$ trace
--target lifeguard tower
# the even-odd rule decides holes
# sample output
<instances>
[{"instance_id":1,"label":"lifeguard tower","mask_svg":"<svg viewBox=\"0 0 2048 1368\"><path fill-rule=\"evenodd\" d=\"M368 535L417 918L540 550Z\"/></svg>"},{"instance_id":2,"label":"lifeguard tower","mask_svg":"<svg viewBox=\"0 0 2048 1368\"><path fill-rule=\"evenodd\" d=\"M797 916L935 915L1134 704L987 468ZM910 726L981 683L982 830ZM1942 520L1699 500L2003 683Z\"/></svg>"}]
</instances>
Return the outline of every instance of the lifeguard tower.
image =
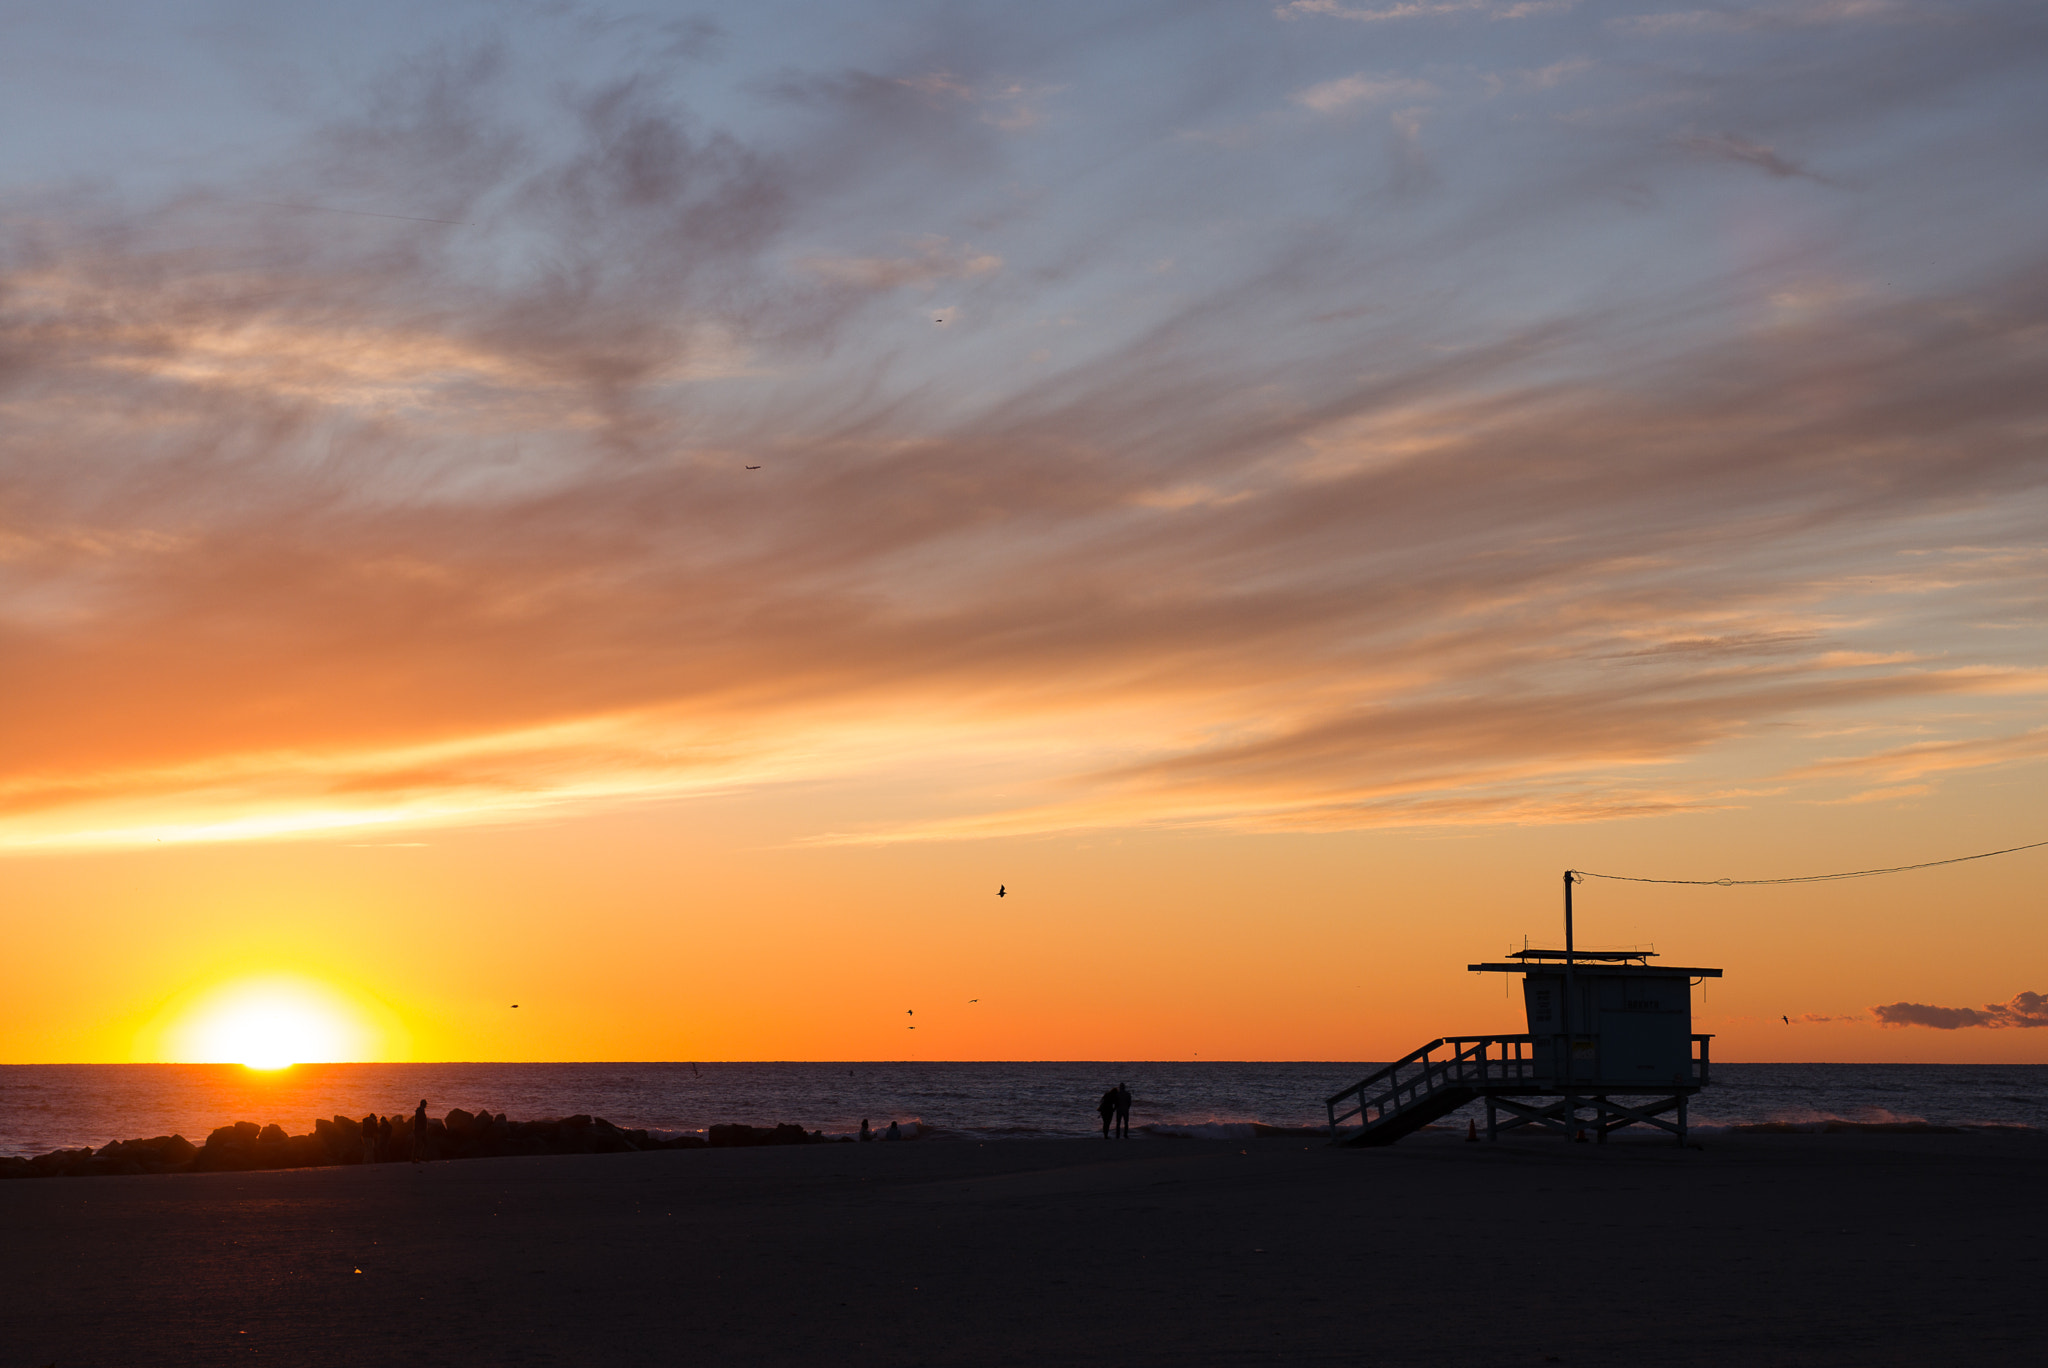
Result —
<instances>
[{"instance_id":1,"label":"lifeguard tower","mask_svg":"<svg viewBox=\"0 0 2048 1368\"><path fill-rule=\"evenodd\" d=\"M1572 935L1571 872L1565 874L1565 949L1523 949L1501 962L1469 965L1470 972L1522 973L1528 1032L1524 1034L1439 1038L1326 1100L1332 1143L1363 1146L1391 1143L1474 1100L1486 1100L1488 1140L1519 1126L1539 1126L1576 1139L1589 1132L1602 1143L1613 1130L1641 1123L1686 1139L1688 1099L1709 1083L1709 1036L1691 1032L1690 989L1695 981L1723 976L1721 969L1652 965L1653 951L1578 951Z\"/></svg>"}]
</instances>

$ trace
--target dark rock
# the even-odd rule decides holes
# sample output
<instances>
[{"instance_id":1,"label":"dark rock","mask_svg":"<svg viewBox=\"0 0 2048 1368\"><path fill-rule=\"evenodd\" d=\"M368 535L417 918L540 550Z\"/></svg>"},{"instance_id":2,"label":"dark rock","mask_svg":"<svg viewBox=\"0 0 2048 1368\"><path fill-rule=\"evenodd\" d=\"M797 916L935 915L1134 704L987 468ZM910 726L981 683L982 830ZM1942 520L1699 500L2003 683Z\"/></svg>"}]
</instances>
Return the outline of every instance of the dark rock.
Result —
<instances>
[{"instance_id":1,"label":"dark rock","mask_svg":"<svg viewBox=\"0 0 2048 1368\"><path fill-rule=\"evenodd\" d=\"M334 1163L352 1163L361 1161L363 1153L363 1130L359 1121L346 1117L336 1116L326 1123L327 1129L323 1136ZM321 1124L316 1122L316 1132Z\"/></svg>"},{"instance_id":2,"label":"dark rock","mask_svg":"<svg viewBox=\"0 0 2048 1368\"><path fill-rule=\"evenodd\" d=\"M800 1126L784 1122L773 1127L756 1127L742 1124L716 1125L709 1128L707 1135L708 1144L712 1147L744 1147L804 1144L822 1141L824 1137L820 1134L816 1140Z\"/></svg>"},{"instance_id":3,"label":"dark rock","mask_svg":"<svg viewBox=\"0 0 2048 1368\"><path fill-rule=\"evenodd\" d=\"M314 1122L311 1134L291 1136L280 1125L239 1122L210 1131L202 1148L177 1135L112 1142L98 1151L88 1148L55 1151L35 1158L0 1158L0 1177L127 1175L254 1170L356 1163L362 1158L363 1124L340 1116ZM646 1150L832 1143L832 1138L787 1122L770 1127L740 1124L711 1126L705 1135L654 1136L644 1128L622 1128L602 1118L581 1114L557 1120L515 1121L483 1108L471 1113L457 1107L445 1119L429 1121L429 1154L436 1159L520 1155L616 1153ZM403 1117L381 1146L384 1161L403 1161L411 1156L411 1120Z\"/></svg>"},{"instance_id":4,"label":"dark rock","mask_svg":"<svg viewBox=\"0 0 2048 1368\"><path fill-rule=\"evenodd\" d=\"M338 1163L359 1155L361 1145L359 1129L355 1123L344 1118L337 1117L329 1119L315 1119L314 1134L320 1144L327 1163Z\"/></svg>"},{"instance_id":5,"label":"dark rock","mask_svg":"<svg viewBox=\"0 0 2048 1368\"><path fill-rule=\"evenodd\" d=\"M587 1147L583 1152L602 1153L631 1152L637 1148L622 1130L602 1118L592 1119L585 1141Z\"/></svg>"},{"instance_id":6,"label":"dark rock","mask_svg":"<svg viewBox=\"0 0 2048 1368\"><path fill-rule=\"evenodd\" d=\"M333 1158L327 1146L319 1136L310 1134L288 1137L283 1147L285 1154L284 1166L295 1167L327 1166L333 1162Z\"/></svg>"},{"instance_id":7,"label":"dark rock","mask_svg":"<svg viewBox=\"0 0 2048 1368\"><path fill-rule=\"evenodd\" d=\"M143 1174L146 1170L139 1158L124 1151L122 1146L117 1143L104 1147L94 1155L84 1173L93 1176L131 1176Z\"/></svg>"},{"instance_id":8,"label":"dark rock","mask_svg":"<svg viewBox=\"0 0 2048 1368\"><path fill-rule=\"evenodd\" d=\"M259 1129L253 1122L239 1122L217 1128L209 1134L206 1144L208 1148L239 1146L253 1146L259 1136Z\"/></svg>"},{"instance_id":9,"label":"dark rock","mask_svg":"<svg viewBox=\"0 0 2048 1368\"><path fill-rule=\"evenodd\" d=\"M191 1163L199 1151L181 1136L173 1135L111 1143L95 1154L89 1171L95 1174L157 1173L183 1169Z\"/></svg>"},{"instance_id":10,"label":"dark rock","mask_svg":"<svg viewBox=\"0 0 2048 1368\"><path fill-rule=\"evenodd\" d=\"M94 1152L90 1147L53 1151L29 1160L38 1176L68 1176L74 1173L81 1175L89 1171L88 1166Z\"/></svg>"},{"instance_id":11,"label":"dark rock","mask_svg":"<svg viewBox=\"0 0 2048 1368\"><path fill-rule=\"evenodd\" d=\"M161 1162L166 1169L178 1169L189 1165L197 1156L199 1149L178 1133L169 1136L159 1137L149 1142L158 1152Z\"/></svg>"}]
</instances>

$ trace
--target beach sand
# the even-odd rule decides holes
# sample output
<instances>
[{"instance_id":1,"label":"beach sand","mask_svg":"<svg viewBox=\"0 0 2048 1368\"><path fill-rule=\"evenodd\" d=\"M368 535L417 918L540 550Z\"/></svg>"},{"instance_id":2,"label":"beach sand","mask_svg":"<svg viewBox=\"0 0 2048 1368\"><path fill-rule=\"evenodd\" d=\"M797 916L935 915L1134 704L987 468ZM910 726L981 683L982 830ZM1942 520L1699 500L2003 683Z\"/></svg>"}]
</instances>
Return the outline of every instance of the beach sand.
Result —
<instances>
[{"instance_id":1,"label":"beach sand","mask_svg":"<svg viewBox=\"0 0 2048 1368\"><path fill-rule=\"evenodd\" d=\"M786 1364L1514 1364L1929 1365L1986 1353L2041 1353L2042 1224L2048 1205L2048 1141L2032 1133L1712 1135L1698 1151L1644 1138L1596 1145L1527 1137L1480 1145L1429 1133L1379 1151L1336 1150L1312 1139L913 1143L509 1159L238 1174L14 1181L0 1187L0 1367L198 1364Z\"/></svg>"}]
</instances>

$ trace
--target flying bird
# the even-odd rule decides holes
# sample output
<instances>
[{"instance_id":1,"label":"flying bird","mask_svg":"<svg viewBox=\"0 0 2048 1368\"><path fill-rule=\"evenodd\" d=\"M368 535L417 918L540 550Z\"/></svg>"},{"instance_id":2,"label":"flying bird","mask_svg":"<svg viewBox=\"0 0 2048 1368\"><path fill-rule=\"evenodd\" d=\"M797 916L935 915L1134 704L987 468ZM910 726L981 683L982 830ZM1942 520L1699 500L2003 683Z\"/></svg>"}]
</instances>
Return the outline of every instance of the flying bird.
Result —
<instances>
[{"instance_id":1,"label":"flying bird","mask_svg":"<svg viewBox=\"0 0 2048 1368\"><path fill-rule=\"evenodd\" d=\"M1782 1016L1781 1018L1785 1023L1789 1025L1789 1016Z\"/></svg>"},{"instance_id":2,"label":"flying bird","mask_svg":"<svg viewBox=\"0 0 2048 1368\"><path fill-rule=\"evenodd\" d=\"M513 1009L517 1009L519 1006L519 1004L512 1004L509 1006Z\"/></svg>"},{"instance_id":3,"label":"flying bird","mask_svg":"<svg viewBox=\"0 0 2048 1368\"><path fill-rule=\"evenodd\" d=\"M978 1003L978 999L971 999L969 1003Z\"/></svg>"},{"instance_id":4,"label":"flying bird","mask_svg":"<svg viewBox=\"0 0 2048 1368\"><path fill-rule=\"evenodd\" d=\"M1001 897L1006 897L1006 885L999 885L998 896Z\"/></svg>"},{"instance_id":5,"label":"flying bird","mask_svg":"<svg viewBox=\"0 0 2048 1368\"><path fill-rule=\"evenodd\" d=\"M750 470L757 470L761 468L759 465L746 465L743 469Z\"/></svg>"}]
</instances>

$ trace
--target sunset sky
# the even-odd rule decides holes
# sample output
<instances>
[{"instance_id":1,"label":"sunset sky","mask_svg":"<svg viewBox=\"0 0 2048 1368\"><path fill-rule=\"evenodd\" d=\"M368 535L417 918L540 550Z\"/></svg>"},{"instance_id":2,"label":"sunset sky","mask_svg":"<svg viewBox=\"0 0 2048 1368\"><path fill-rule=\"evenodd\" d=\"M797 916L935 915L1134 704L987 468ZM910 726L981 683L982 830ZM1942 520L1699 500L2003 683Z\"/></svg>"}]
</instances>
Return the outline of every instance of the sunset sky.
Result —
<instances>
[{"instance_id":1,"label":"sunset sky","mask_svg":"<svg viewBox=\"0 0 2048 1368\"><path fill-rule=\"evenodd\" d=\"M716 5L77 0L0 14L0 925L0 1062L204 1058L197 1022L252 984L326 1003L352 1057L408 1059L1388 1059L1442 1033L1518 1029L1519 1006L1466 964L1559 936L1559 871L1738 880L1935 860L2048 837L2048 12L2031 0L1770 0L1748 5L1451 0ZM1717 1059L2048 1061L2048 848L1882 879L1758 888L1583 884L1579 939L1726 969L1694 998Z\"/></svg>"}]
</instances>

